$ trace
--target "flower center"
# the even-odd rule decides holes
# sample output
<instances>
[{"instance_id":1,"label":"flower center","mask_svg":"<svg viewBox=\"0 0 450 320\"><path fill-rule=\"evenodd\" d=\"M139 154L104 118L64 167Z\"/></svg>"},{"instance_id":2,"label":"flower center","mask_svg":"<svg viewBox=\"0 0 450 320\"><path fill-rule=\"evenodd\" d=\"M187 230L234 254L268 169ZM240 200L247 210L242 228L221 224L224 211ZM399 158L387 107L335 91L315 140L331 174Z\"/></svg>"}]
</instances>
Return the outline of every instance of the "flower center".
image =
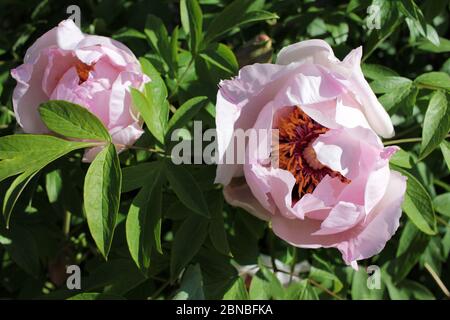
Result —
<instances>
[{"instance_id":1,"label":"flower center","mask_svg":"<svg viewBox=\"0 0 450 320\"><path fill-rule=\"evenodd\" d=\"M296 180L296 184L292 196L294 201L298 200L305 194L313 192L315 188L326 175L333 177L338 177L343 183L350 183L351 181L343 176L339 173L322 164L318 159L312 145L318 136L328 131L329 129L321 125L312 119L298 107L293 107L292 111L281 117L278 122L279 146L278 145L279 168L290 171L294 176Z\"/></svg>"},{"instance_id":2,"label":"flower center","mask_svg":"<svg viewBox=\"0 0 450 320\"><path fill-rule=\"evenodd\" d=\"M76 66L75 64L77 74L78 74L79 79L79 83L80 85L87 80L89 76L89 72L93 70L94 66L95 65L89 65L84 63L80 61L77 61Z\"/></svg>"}]
</instances>

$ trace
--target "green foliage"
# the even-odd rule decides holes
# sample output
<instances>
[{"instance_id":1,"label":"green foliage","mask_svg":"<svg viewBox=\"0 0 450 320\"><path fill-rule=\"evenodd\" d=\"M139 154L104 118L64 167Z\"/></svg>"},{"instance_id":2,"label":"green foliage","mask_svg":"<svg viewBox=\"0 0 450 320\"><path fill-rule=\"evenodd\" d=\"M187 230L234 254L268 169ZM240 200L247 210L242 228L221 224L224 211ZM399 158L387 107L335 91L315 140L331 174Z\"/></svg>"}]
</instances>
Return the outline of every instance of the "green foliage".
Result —
<instances>
[{"instance_id":1,"label":"green foliage","mask_svg":"<svg viewBox=\"0 0 450 320\"><path fill-rule=\"evenodd\" d=\"M146 180L145 184L140 190L132 202L127 216L126 225L126 231L127 241L131 256L138 266L145 271L149 268L150 264L151 253L154 248L162 254L161 242L160 238L161 234L162 194L163 175L161 163L158 163L150 169L146 176Z\"/></svg>"},{"instance_id":2,"label":"green foliage","mask_svg":"<svg viewBox=\"0 0 450 320\"><path fill-rule=\"evenodd\" d=\"M100 141L110 142L111 138L107 130L99 119L92 114L84 107L64 101L49 101L41 105L39 109L40 114L48 129L65 137L83 139L90 139Z\"/></svg>"},{"instance_id":3,"label":"green foliage","mask_svg":"<svg viewBox=\"0 0 450 320\"><path fill-rule=\"evenodd\" d=\"M407 188L403 205L403 209L404 211L415 225L422 231L427 234L432 235L436 234L437 230L436 220L431 198L424 186L410 173L400 168L394 168L408 178L407 184Z\"/></svg>"},{"instance_id":4,"label":"green foliage","mask_svg":"<svg viewBox=\"0 0 450 320\"><path fill-rule=\"evenodd\" d=\"M174 296L174 300L204 300L205 298L203 290L203 282L202 277L201 270L198 264L187 267L182 280L180 284L180 289L178 293Z\"/></svg>"},{"instance_id":5,"label":"green foliage","mask_svg":"<svg viewBox=\"0 0 450 320\"><path fill-rule=\"evenodd\" d=\"M0 298L46 298L79 300L120 299L287 299L300 300L331 299L441 299L447 297L436 281L437 276L449 289L450 219L450 182L449 102L450 78L449 1L385 0L316 1L274 0L86 1L81 1L83 31L111 37L126 44L138 56L143 71L150 80L142 88L130 88L133 105L142 116L145 132L139 142L118 154L106 127L84 107L64 101L46 101L37 110L50 133L41 135L18 133L11 100L14 84L9 71L22 63L27 48L42 34L65 18L69 1L34 0L28 7L12 1L0 2L0 19L4 26L0 40L0 192L2 212L0 219ZM341 60L353 48L363 45L363 73L394 123L397 135L383 143L402 147L391 159L391 167L408 178L402 217L398 231L379 255L359 263L358 272L346 265L333 249L296 249L275 237L268 224L226 203L221 188L214 184L215 167L204 164L176 166L170 160L173 145L170 138L176 129L194 135L193 121L201 120L204 130L215 127L215 100L220 80L235 77L245 63L266 62L284 46L312 38L326 39ZM82 290L74 292L65 288L66 262L79 265L82 271ZM371 265L380 266L381 275L380 289L369 289L367 267ZM82 162L83 152L92 150L98 152L91 164ZM271 40L259 47L253 41L260 34L267 34ZM369 27L376 22L373 8L378 8L380 28ZM237 271L236 266L253 266L250 272ZM281 263L286 267L281 270L274 267Z\"/></svg>"},{"instance_id":6,"label":"green foliage","mask_svg":"<svg viewBox=\"0 0 450 320\"><path fill-rule=\"evenodd\" d=\"M446 137L450 128L450 108L447 97L448 95L440 91L435 91L430 100L429 105L425 114L425 117L423 125L421 149L420 152L421 158L423 158L433 151Z\"/></svg>"},{"instance_id":7,"label":"green foliage","mask_svg":"<svg viewBox=\"0 0 450 320\"><path fill-rule=\"evenodd\" d=\"M86 174L84 186L84 208L89 229L94 240L103 256L107 258L111 246L117 219L120 201L120 190L122 177L118 158L113 144L109 144L101 151L100 151L91 164Z\"/></svg>"}]
</instances>

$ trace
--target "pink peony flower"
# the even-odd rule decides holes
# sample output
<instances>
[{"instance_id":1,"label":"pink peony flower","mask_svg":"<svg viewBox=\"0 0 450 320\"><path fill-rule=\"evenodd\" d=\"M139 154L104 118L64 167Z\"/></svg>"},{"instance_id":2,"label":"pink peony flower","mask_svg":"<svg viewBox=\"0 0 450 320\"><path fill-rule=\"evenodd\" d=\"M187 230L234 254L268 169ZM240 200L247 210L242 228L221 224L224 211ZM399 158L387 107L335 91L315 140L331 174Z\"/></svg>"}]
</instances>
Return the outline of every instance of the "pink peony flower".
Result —
<instances>
[{"instance_id":1,"label":"pink peony flower","mask_svg":"<svg viewBox=\"0 0 450 320\"><path fill-rule=\"evenodd\" d=\"M124 45L110 38L99 36L83 34L72 20L65 20L42 36L27 50L23 64L10 72L18 82L13 94L13 106L17 121L26 133L49 133L37 110L40 103L50 100L64 100L84 106L101 120L112 136L113 142L118 145L119 150L125 145L131 145L143 134L142 123L139 117L139 113L133 108L129 91L131 87L141 89L144 83L149 81L148 77L142 74L140 64L132 52ZM90 162L99 151L99 147L86 151L84 160Z\"/></svg>"},{"instance_id":2,"label":"pink peony flower","mask_svg":"<svg viewBox=\"0 0 450 320\"><path fill-rule=\"evenodd\" d=\"M384 147L377 133L385 137L392 137L394 132L390 119L365 80L360 67L362 48L353 49L343 61L339 61L328 44L321 40L309 40L285 47L278 55L277 64L255 64L242 68L235 79L222 81L217 97L216 116L219 163L215 181L224 185L224 197L231 205L242 207L259 218L270 221L274 232L281 238L295 246L305 248L334 247L340 250L345 262L357 268L356 261L368 258L379 253L398 228L403 198L406 186L406 178L389 169L389 160L397 147ZM241 164L223 164L235 130L250 128L278 129L278 146L268 157L277 157L278 167L267 159L259 159ZM252 159L252 150L247 146L246 157Z\"/></svg>"}]
</instances>

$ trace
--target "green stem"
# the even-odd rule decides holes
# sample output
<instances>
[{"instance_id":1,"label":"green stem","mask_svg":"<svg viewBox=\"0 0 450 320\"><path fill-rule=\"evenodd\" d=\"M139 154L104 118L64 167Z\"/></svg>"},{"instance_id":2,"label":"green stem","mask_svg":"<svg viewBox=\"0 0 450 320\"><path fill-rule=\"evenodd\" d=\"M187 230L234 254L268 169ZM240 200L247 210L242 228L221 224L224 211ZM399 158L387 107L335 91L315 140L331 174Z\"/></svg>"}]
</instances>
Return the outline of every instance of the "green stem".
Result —
<instances>
[{"instance_id":1,"label":"green stem","mask_svg":"<svg viewBox=\"0 0 450 320\"><path fill-rule=\"evenodd\" d=\"M449 192L450 192L450 185L449 185L442 181L437 179L433 179L433 184L434 184L444 189Z\"/></svg>"},{"instance_id":2,"label":"green stem","mask_svg":"<svg viewBox=\"0 0 450 320\"><path fill-rule=\"evenodd\" d=\"M440 223L446 227L450 227L446 220L438 216L436 216L437 223L438 222Z\"/></svg>"},{"instance_id":3,"label":"green stem","mask_svg":"<svg viewBox=\"0 0 450 320\"><path fill-rule=\"evenodd\" d=\"M393 140L386 141L383 143L385 146L390 145L406 143L421 142L422 140L422 138L420 137L417 137L413 138L408 138ZM450 138L450 135L447 135L445 138L445 139Z\"/></svg>"},{"instance_id":4,"label":"green stem","mask_svg":"<svg viewBox=\"0 0 450 320\"><path fill-rule=\"evenodd\" d=\"M376 48L390 36L397 28L403 21L400 17L388 33L377 41L373 47L366 53L362 59L362 63L364 63L369 56L374 52Z\"/></svg>"},{"instance_id":5,"label":"green stem","mask_svg":"<svg viewBox=\"0 0 450 320\"><path fill-rule=\"evenodd\" d=\"M141 150L150 152L160 154L160 155L168 157L168 155L162 150L146 147L135 146L133 145L115 144L117 146L123 148L137 150Z\"/></svg>"}]
</instances>

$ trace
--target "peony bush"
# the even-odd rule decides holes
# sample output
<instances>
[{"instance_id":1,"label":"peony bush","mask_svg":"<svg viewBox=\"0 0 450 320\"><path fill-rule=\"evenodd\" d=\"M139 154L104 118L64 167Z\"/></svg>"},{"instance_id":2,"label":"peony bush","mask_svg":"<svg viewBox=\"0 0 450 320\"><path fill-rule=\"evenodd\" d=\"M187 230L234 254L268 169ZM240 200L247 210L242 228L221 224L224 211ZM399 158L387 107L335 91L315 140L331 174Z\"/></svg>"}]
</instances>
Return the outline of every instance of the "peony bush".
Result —
<instances>
[{"instance_id":1,"label":"peony bush","mask_svg":"<svg viewBox=\"0 0 450 320\"><path fill-rule=\"evenodd\" d=\"M12 3L0 4L4 33L0 39L0 175L0 299L273 299L280 300L333 299L449 299L450 205L450 135L450 73L448 21L450 6L447 2L418 1L349 1L340 5L319 1L181 0L108 4L104 1L79 2L79 13L68 17L66 1L47 1L29 8Z\"/></svg>"}]
</instances>

